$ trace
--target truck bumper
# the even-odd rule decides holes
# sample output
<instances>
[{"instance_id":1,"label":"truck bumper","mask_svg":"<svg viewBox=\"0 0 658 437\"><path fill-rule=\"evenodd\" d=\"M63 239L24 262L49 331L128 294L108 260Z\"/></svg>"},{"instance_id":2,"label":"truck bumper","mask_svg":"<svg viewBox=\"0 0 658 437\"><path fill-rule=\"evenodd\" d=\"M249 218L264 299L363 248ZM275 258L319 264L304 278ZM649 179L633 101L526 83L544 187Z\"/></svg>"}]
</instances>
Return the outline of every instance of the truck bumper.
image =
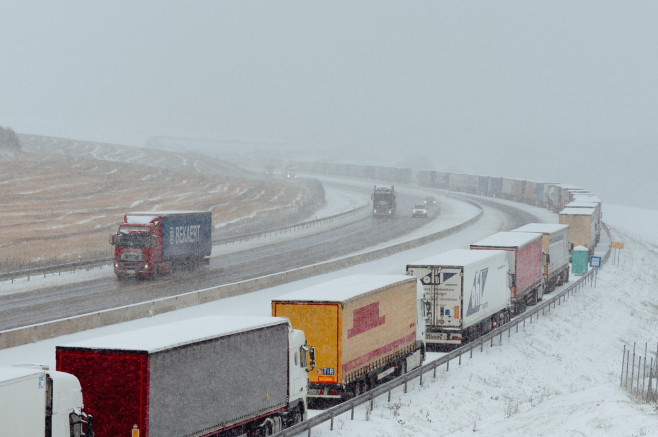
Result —
<instances>
[{"instance_id":1,"label":"truck bumper","mask_svg":"<svg viewBox=\"0 0 658 437\"><path fill-rule=\"evenodd\" d=\"M308 398L323 399L341 399L341 396L344 391L342 387L338 385L328 385L310 384L308 391Z\"/></svg>"}]
</instances>

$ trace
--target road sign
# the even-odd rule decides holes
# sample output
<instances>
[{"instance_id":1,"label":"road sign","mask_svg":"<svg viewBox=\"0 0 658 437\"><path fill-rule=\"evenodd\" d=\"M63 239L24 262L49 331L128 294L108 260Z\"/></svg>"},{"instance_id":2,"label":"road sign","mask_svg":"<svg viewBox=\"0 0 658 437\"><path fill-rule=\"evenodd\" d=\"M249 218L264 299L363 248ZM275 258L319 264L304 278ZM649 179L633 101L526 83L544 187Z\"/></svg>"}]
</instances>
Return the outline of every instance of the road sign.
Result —
<instances>
[{"instance_id":1,"label":"road sign","mask_svg":"<svg viewBox=\"0 0 658 437\"><path fill-rule=\"evenodd\" d=\"M599 268L601 267L602 258L599 256L591 256L590 259L590 267Z\"/></svg>"},{"instance_id":2,"label":"road sign","mask_svg":"<svg viewBox=\"0 0 658 437\"><path fill-rule=\"evenodd\" d=\"M624 243L622 242L612 242L611 244L611 248L620 249L624 249Z\"/></svg>"}]
</instances>

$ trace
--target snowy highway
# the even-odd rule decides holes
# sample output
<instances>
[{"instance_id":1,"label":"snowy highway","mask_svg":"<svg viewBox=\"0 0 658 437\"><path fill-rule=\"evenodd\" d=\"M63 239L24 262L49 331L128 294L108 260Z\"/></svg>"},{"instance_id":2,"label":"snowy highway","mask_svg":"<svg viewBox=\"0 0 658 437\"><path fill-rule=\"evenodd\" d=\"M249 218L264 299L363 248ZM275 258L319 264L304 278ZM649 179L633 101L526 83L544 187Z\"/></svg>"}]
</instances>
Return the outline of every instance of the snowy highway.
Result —
<instances>
[{"instance_id":1,"label":"snowy highway","mask_svg":"<svg viewBox=\"0 0 658 437\"><path fill-rule=\"evenodd\" d=\"M411 218L410 213L413 203L427 193L426 189L407 187L399 189L398 214L394 219L374 218L367 212L344 222L285 236L214 248L209 268L193 272L175 272L169 277L162 277L155 281L142 281L136 280L118 281L110 269L103 269L103 276L84 282L67 281L65 278L74 279L75 275L65 275L61 284L52 283L42 288L12 293L11 287L19 288L20 284L5 284L5 291L0 298L0 330L4 330L46 322L191 292L200 289L245 281L318 263L382 246L455 226L471 218L476 210L471 204L439 195L439 203L428 219ZM481 220L497 223L496 230L509 229L536 219L532 214L518 210L512 206L482 198L486 213ZM360 201L367 200L370 183L354 182L351 189L361 193ZM463 247L473 241L470 232L463 232ZM332 205L327 205L325 212L331 211Z\"/></svg>"}]
</instances>

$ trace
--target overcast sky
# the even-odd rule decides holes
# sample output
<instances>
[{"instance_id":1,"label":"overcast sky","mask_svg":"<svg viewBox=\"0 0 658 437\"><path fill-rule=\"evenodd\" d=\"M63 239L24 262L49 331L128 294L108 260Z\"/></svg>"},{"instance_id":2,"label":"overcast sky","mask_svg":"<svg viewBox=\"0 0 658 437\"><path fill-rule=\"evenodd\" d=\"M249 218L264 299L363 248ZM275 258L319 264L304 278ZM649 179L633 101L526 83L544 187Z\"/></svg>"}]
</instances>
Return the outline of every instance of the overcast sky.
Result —
<instances>
[{"instance_id":1,"label":"overcast sky","mask_svg":"<svg viewBox=\"0 0 658 437\"><path fill-rule=\"evenodd\" d=\"M458 171L578 184L615 203L658 206L658 187L653 174L658 155L658 2L605 0L412 1L142 1L0 0L0 126L23 132L143 146L148 138L166 136L212 139L219 144L253 144L280 150L325 150L364 162L428 169Z\"/></svg>"}]
</instances>

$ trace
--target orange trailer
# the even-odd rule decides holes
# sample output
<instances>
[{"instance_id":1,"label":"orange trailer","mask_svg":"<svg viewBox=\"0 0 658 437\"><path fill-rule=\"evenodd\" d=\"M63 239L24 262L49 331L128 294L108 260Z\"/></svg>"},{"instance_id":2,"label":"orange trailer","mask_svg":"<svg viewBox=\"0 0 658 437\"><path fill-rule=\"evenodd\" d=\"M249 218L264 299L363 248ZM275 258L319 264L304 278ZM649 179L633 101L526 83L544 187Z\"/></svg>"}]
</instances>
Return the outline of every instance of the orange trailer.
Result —
<instances>
[{"instance_id":1,"label":"orange trailer","mask_svg":"<svg viewBox=\"0 0 658 437\"><path fill-rule=\"evenodd\" d=\"M401 374L420 365L424 359L425 349L425 321L422 302L423 290L416 278L402 275L354 275L332 281L284 295L272 301L272 315L289 318L293 328L304 331L308 342L315 347L316 369L309 374L309 398L344 398L359 394L395 374Z\"/></svg>"}]
</instances>

